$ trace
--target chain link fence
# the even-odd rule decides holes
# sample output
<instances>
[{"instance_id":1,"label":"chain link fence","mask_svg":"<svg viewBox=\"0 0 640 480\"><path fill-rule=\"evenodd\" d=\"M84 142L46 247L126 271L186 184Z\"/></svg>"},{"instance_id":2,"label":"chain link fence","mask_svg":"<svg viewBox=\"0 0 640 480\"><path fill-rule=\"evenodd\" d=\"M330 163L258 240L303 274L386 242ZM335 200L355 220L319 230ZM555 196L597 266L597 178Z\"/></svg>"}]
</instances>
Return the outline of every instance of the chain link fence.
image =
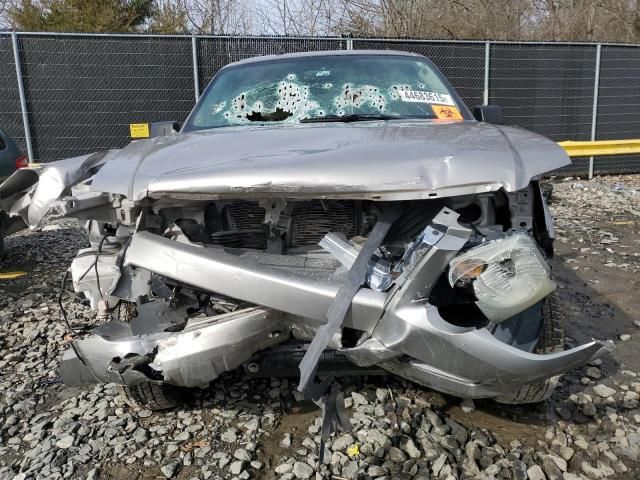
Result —
<instances>
[{"instance_id":1,"label":"chain link fence","mask_svg":"<svg viewBox=\"0 0 640 480\"><path fill-rule=\"evenodd\" d=\"M129 143L129 124L169 120L184 120L198 96L220 68L231 62L259 55L343 49L385 49L415 52L429 57L445 74L469 107L485 103L502 105L507 124L527 128L557 141L640 138L640 130L640 46L552 43L527 43L307 37L180 36L14 33L0 33L0 128L17 140L33 161L51 161L109 148L119 148ZM562 175L578 175L640 172L640 156L624 156L574 160L573 164L555 173Z\"/></svg>"}]
</instances>

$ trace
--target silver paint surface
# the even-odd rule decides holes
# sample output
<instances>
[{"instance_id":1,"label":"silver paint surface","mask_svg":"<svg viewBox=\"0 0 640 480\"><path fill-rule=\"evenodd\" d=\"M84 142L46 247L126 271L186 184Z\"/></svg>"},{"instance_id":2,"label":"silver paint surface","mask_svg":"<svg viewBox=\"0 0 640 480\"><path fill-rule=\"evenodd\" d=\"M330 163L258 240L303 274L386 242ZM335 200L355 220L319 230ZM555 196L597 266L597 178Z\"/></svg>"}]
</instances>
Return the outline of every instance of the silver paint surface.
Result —
<instances>
[{"instance_id":1,"label":"silver paint surface","mask_svg":"<svg viewBox=\"0 0 640 480\"><path fill-rule=\"evenodd\" d=\"M303 124L292 126L248 126L220 128L133 142L108 161L93 179L92 191L122 194L135 202L147 196L154 198L166 196L193 198L200 196L212 198L258 196L347 198L383 200L417 199L482 192L502 188L512 191L524 188L532 177L568 164L569 159L564 151L552 141L524 130L475 122L426 121L379 121L352 123Z\"/></svg>"}]
</instances>

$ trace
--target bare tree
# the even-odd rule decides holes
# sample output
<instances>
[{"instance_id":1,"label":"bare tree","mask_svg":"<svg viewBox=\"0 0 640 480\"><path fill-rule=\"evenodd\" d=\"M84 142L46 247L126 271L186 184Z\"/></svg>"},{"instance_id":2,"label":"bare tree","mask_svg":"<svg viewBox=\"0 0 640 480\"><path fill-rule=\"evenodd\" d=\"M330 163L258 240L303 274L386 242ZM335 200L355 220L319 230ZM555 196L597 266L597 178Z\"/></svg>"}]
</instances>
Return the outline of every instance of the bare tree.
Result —
<instances>
[{"instance_id":1,"label":"bare tree","mask_svg":"<svg viewBox=\"0 0 640 480\"><path fill-rule=\"evenodd\" d=\"M521 40L533 39L540 40L567 40L640 42L640 0L340 0L342 7L339 17L333 20L333 29L357 35L426 38Z\"/></svg>"},{"instance_id":2,"label":"bare tree","mask_svg":"<svg viewBox=\"0 0 640 480\"><path fill-rule=\"evenodd\" d=\"M252 17L250 8L251 4L249 0L181 0L189 23L190 29L197 33L224 34L246 34L252 32Z\"/></svg>"},{"instance_id":3,"label":"bare tree","mask_svg":"<svg viewBox=\"0 0 640 480\"><path fill-rule=\"evenodd\" d=\"M336 28L341 17L342 0L254 0L253 6L255 21L256 32L267 34L294 35L326 35L338 33Z\"/></svg>"},{"instance_id":4,"label":"bare tree","mask_svg":"<svg viewBox=\"0 0 640 480\"><path fill-rule=\"evenodd\" d=\"M149 21L147 27L147 31L155 33L189 33L189 24L186 10L183 3L179 0L162 0L157 2L157 4L152 16Z\"/></svg>"},{"instance_id":5,"label":"bare tree","mask_svg":"<svg viewBox=\"0 0 640 480\"><path fill-rule=\"evenodd\" d=\"M14 6L14 0L0 0L0 29L7 29L11 27L11 22L9 17L9 13L10 9Z\"/></svg>"},{"instance_id":6,"label":"bare tree","mask_svg":"<svg viewBox=\"0 0 640 480\"><path fill-rule=\"evenodd\" d=\"M152 17L135 29L171 33L189 32L215 34L329 35L352 34L363 37L379 36L436 39L466 39L640 42L640 0L155 0ZM8 13L23 10L26 5L73 3L77 0L0 0L0 28L7 28L16 23ZM87 7L107 4L107 0L82 0Z\"/></svg>"}]
</instances>

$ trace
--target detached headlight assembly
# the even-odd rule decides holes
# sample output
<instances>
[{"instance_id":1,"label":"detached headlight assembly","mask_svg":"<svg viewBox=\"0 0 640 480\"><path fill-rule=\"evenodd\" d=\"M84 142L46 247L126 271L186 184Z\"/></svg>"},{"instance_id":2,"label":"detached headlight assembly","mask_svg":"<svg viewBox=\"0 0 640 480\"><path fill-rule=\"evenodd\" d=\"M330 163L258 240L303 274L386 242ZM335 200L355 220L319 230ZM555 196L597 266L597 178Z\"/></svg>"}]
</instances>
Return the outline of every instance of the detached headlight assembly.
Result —
<instances>
[{"instance_id":1,"label":"detached headlight assembly","mask_svg":"<svg viewBox=\"0 0 640 480\"><path fill-rule=\"evenodd\" d=\"M475 247L456 257L450 262L449 283L453 286L463 286L471 283L477 299L477 305L487 318L494 323L499 323L512 317L546 297L556 288L550 277L550 270L534 239L526 233L517 233L510 236Z\"/></svg>"}]
</instances>

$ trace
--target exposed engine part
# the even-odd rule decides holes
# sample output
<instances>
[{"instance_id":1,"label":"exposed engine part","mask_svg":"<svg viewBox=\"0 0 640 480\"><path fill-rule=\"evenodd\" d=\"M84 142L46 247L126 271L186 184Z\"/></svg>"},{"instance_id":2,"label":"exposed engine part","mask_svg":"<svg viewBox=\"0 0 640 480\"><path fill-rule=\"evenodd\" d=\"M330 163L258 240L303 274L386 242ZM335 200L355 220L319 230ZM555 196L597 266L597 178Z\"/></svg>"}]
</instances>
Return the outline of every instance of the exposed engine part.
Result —
<instances>
[{"instance_id":1,"label":"exposed engine part","mask_svg":"<svg viewBox=\"0 0 640 480\"><path fill-rule=\"evenodd\" d=\"M339 234L331 232L324 236L319 245L338 259L345 268L350 269L358 255L358 250ZM383 291L389 288L393 280L391 273L391 265L389 261L383 258L375 252L371 258L370 258L365 280L367 285L374 290L379 291Z\"/></svg>"},{"instance_id":2,"label":"exposed engine part","mask_svg":"<svg viewBox=\"0 0 640 480\"><path fill-rule=\"evenodd\" d=\"M311 250L327 233L334 232L361 245L374 224L379 213L380 204L375 202L350 200L306 200L286 201L281 198L266 198L254 201L250 200L219 201L182 207L169 206L158 207L156 216L150 215L146 218L161 218L166 225L176 224L191 242L235 248L266 250L275 253L292 253ZM474 231L469 240L470 246L498 238L508 231L531 231L534 196L531 192L531 186L524 190L511 194L500 191L424 201L413 201L403 202L403 214L385 240L385 248L389 254L398 258L444 206L460 214L461 223L470 225ZM512 221L512 212L519 215Z\"/></svg>"},{"instance_id":3,"label":"exposed engine part","mask_svg":"<svg viewBox=\"0 0 640 480\"><path fill-rule=\"evenodd\" d=\"M395 281L401 286L405 279L405 273L410 272L433 244L441 233L437 228L441 221L436 217L433 221L437 227L432 224L426 227L413 242L408 245L403 255L396 263L392 263L388 260L375 253L370 258L365 280L369 287L377 291L386 291ZM351 268L359 252L350 244L335 233L328 233L318 244L332 254L347 268ZM444 209L445 215L453 214L454 212Z\"/></svg>"},{"instance_id":4,"label":"exposed engine part","mask_svg":"<svg viewBox=\"0 0 640 480\"><path fill-rule=\"evenodd\" d=\"M63 363L63 378L73 383L96 380L126 382L117 371L127 355L147 356L150 360L146 366L126 367L128 379L142 375L177 385L200 386L217 377L221 372L250 361L255 353L287 341L293 331L305 331L308 339L326 320L326 314L344 278L337 274L345 269L331 256L313 251L306 254L285 255L225 248L171 240L154 233L139 231L132 236L122 260L122 272L153 272L164 279L152 289L152 296L167 299L182 295L195 300L196 311L185 310L188 318L161 332L134 335L131 325L112 321L87 339L74 342L75 350L68 350ZM333 345L359 367L380 367L422 384L453 394L472 398L493 397L513 391L523 384L560 373L607 353L613 347L607 342L593 342L552 356L529 353L528 349L540 324L536 321L523 335L508 336L503 329L495 328L495 335L480 321L461 326L447 321L430 301L430 295L453 259L477 251L467 248L473 230L459 223L457 213L444 209L440 219L426 229L423 238L414 237L409 246L402 249L385 243L382 247L400 274L386 293L360 287L350 305L343 327L354 334ZM241 308L222 316L214 308L215 296L234 309L246 302L263 307ZM525 321L536 313L532 306L520 319ZM452 295L453 301L468 301L468 295ZM496 291L496 295L504 301L505 291ZM526 232L511 235L530 238ZM468 314L482 316L480 309ZM114 361L112 370L104 369Z\"/></svg>"},{"instance_id":5,"label":"exposed engine part","mask_svg":"<svg viewBox=\"0 0 640 480\"><path fill-rule=\"evenodd\" d=\"M346 280L339 288L326 313L326 323L320 326L313 339L308 350L299 365L300 373L300 382L297 389L311 399L318 400L318 394L326 395L324 391L320 392L318 389L321 384L314 384L317 366L323 351L330 345L332 336L341 334L343 324L346 318L352 302L366 278L369 262L375 251L380 247L393 223L397 220L402 211L400 205L390 203L385 205L375 225L347 274Z\"/></svg>"},{"instance_id":6,"label":"exposed engine part","mask_svg":"<svg viewBox=\"0 0 640 480\"><path fill-rule=\"evenodd\" d=\"M118 258L119 250L111 250L103 249L100 251L91 248L81 250L71 263L71 270L74 288L75 292L83 292L90 301L92 309L98 310L98 302L101 300L109 305L114 306L119 302L119 298L111 295L115 289L121 277L121 272L118 262Z\"/></svg>"}]
</instances>

